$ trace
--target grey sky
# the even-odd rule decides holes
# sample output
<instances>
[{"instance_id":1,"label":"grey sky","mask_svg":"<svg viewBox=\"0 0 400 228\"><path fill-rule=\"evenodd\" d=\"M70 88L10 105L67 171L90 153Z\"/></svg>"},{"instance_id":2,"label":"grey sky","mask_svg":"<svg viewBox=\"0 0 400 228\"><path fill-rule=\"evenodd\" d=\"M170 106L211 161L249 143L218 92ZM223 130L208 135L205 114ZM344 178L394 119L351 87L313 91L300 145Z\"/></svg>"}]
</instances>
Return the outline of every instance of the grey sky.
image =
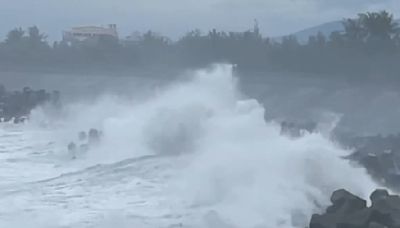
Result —
<instances>
[{"instance_id":1,"label":"grey sky","mask_svg":"<svg viewBox=\"0 0 400 228\"><path fill-rule=\"evenodd\" d=\"M0 0L0 35L4 37L6 31L14 27L36 25L49 35L51 40L60 38L62 29L78 25L98 25L116 23L120 29L120 33L124 36L134 31L144 31L150 29L175 38L180 36L189 30L197 28L203 31L213 28L236 31L241 31L252 27L254 19L258 19L262 31L265 35L276 36L287 34L311 26L330 21L352 16L361 11L386 9L400 17L400 0L12 0Z\"/></svg>"}]
</instances>

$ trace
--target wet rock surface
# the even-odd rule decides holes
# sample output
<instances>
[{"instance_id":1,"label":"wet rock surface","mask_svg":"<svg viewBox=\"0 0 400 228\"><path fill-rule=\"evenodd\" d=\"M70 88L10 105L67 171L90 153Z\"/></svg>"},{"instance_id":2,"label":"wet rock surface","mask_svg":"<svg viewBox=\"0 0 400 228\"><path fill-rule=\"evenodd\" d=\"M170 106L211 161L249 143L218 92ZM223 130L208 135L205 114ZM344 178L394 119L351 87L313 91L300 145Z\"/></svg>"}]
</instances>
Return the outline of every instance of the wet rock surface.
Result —
<instances>
[{"instance_id":1,"label":"wet rock surface","mask_svg":"<svg viewBox=\"0 0 400 228\"><path fill-rule=\"evenodd\" d=\"M328 207L324 214L314 214L311 219L309 227L312 228L379 228L383 227L390 228L396 228L400 227L400 197L396 195L390 195L389 192L383 189L379 189L373 192L370 197L371 202L371 206L367 206L366 200L362 199L343 189L335 191L332 195L331 200L332 205Z\"/></svg>"},{"instance_id":2,"label":"wet rock surface","mask_svg":"<svg viewBox=\"0 0 400 228\"><path fill-rule=\"evenodd\" d=\"M4 86L0 84L0 122L7 122L12 121L16 123L24 122L28 117L31 111L35 108L41 105L48 103L55 105L60 105L60 93L57 91L49 92L45 90L34 90L28 87L24 87L21 91L8 91Z\"/></svg>"},{"instance_id":3,"label":"wet rock surface","mask_svg":"<svg viewBox=\"0 0 400 228\"><path fill-rule=\"evenodd\" d=\"M354 153L346 158L353 161L366 168L369 174L378 182L383 185L397 190L400 189L400 135L390 135L385 137L377 135L379 136L360 137L349 140L348 139L347 146L354 149Z\"/></svg>"},{"instance_id":4,"label":"wet rock surface","mask_svg":"<svg viewBox=\"0 0 400 228\"><path fill-rule=\"evenodd\" d=\"M89 132L83 131L79 132L78 134L77 141L73 141L71 142L67 145L67 149L73 159L75 159L81 155L85 153L92 147L94 147L99 144L103 134L101 131L94 128L93 128L88 131Z\"/></svg>"}]
</instances>

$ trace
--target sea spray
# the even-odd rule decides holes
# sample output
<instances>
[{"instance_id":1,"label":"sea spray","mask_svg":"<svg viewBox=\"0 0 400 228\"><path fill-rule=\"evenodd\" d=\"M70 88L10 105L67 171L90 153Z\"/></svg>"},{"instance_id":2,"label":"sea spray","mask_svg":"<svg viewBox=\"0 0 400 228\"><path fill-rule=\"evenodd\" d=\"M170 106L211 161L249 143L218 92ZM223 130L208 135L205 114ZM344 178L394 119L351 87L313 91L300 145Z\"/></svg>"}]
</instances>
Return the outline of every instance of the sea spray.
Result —
<instances>
[{"instance_id":1,"label":"sea spray","mask_svg":"<svg viewBox=\"0 0 400 228\"><path fill-rule=\"evenodd\" d=\"M329 132L308 134L296 139L281 136L279 123L264 121L264 114L275 107L264 107L255 100L246 98L239 90L230 65L216 65L211 69L194 72L189 79L172 83L146 99L128 101L106 96L91 105L83 104L72 106L64 117L64 127L62 132L72 135L84 128L96 127L104 133L100 146L91 149L75 163L87 166L105 163L111 164L123 160L146 155L165 156L172 160L175 167L173 174L164 175L165 170L158 170L160 178L168 175L168 187L160 197L169 207L172 213L179 208L185 208L192 215L188 218L182 217L182 225L189 227L209 227L221 224L230 224L234 227L304 227L312 213L322 210L328 203L330 193L337 188L345 188L362 196L367 196L375 186L363 169L353 167L341 157L350 153L334 145L327 137ZM79 111L70 111L77 106Z\"/></svg>"}]
</instances>

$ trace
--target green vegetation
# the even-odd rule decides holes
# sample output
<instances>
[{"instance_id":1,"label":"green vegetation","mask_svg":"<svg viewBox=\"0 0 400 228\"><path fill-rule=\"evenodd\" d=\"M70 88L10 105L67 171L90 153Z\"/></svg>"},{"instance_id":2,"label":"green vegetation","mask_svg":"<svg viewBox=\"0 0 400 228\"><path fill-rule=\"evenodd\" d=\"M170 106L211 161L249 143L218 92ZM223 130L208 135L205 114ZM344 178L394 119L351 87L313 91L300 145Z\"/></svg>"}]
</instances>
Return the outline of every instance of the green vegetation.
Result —
<instances>
[{"instance_id":1,"label":"green vegetation","mask_svg":"<svg viewBox=\"0 0 400 228\"><path fill-rule=\"evenodd\" d=\"M32 27L25 31L20 28L15 29L9 32L6 38L0 45L0 66L32 66L43 67L50 66L62 69L74 67L83 69L88 67L105 66L136 68L142 68L160 66L183 68L201 67L216 62L228 62L237 64L239 70L263 72L272 71L282 71L350 75L362 75L366 77L379 75L394 76L400 71L400 31L391 14L385 11L359 14L357 18L343 20L343 31L335 31L327 37L321 33L309 38L308 43L302 44L293 36L284 37L279 41L264 37L260 33L257 23L251 30L238 33L213 30L204 34L197 30L191 31L178 40L174 41L150 31L141 35L136 41L120 41L105 37L89 44L84 42L71 45L62 41L49 45L46 41L46 36L41 33L37 27Z\"/></svg>"}]
</instances>

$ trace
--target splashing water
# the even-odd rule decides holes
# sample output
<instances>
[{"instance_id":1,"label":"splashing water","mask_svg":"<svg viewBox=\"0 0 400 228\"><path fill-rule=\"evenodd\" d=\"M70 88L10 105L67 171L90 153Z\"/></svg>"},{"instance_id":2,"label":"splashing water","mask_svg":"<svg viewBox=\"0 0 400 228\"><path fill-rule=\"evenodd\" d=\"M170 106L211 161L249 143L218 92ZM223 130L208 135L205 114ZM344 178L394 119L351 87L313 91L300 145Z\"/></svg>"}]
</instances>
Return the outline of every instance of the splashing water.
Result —
<instances>
[{"instance_id":1,"label":"splashing water","mask_svg":"<svg viewBox=\"0 0 400 228\"><path fill-rule=\"evenodd\" d=\"M245 98L237 89L237 82L232 76L232 67L228 65L217 65L213 69L194 72L190 80L175 83L164 88L156 94L146 99L126 101L116 97L105 96L93 104L77 104L67 107L63 115L61 126L50 130L53 136L52 140L58 141L58 155L66 152L62 147L76 132L93 127L101 129L104 134L101 144L73 162L69 161L61 164L62 168L56 168L56 179L43 182L35 182L41 194L52 194L56 191L53 185L63 183L66 187L56 198L28 199L36 203L31 210L40 215L43 208L56 211L64 226L83 227L110 227L123 223L122 228L133 224L137 227L170 227L174 225L185 227L305 227L312 213L319 211L327 204L332 191L338 188L346 188L362 196L367 196L375 186L363 169L353 167L340 157L349 154L320 134L309 134L297 139L282 137L278 123L264 121L264 108L255 100ZM38 122L48 118L37 110L27 128L34 128ZM24 193L14 193L9 197L33 197L37 195ZM82 196L78 199L67 198L77 194ZM5 195L0 201L10 202ZM110 215L120 211L116 219ZM26 208L16 207L15 213ZM63 206L56 203L63 199ZM132 202L144 202L139 206Z\"/></svg>"}]
</instances>

